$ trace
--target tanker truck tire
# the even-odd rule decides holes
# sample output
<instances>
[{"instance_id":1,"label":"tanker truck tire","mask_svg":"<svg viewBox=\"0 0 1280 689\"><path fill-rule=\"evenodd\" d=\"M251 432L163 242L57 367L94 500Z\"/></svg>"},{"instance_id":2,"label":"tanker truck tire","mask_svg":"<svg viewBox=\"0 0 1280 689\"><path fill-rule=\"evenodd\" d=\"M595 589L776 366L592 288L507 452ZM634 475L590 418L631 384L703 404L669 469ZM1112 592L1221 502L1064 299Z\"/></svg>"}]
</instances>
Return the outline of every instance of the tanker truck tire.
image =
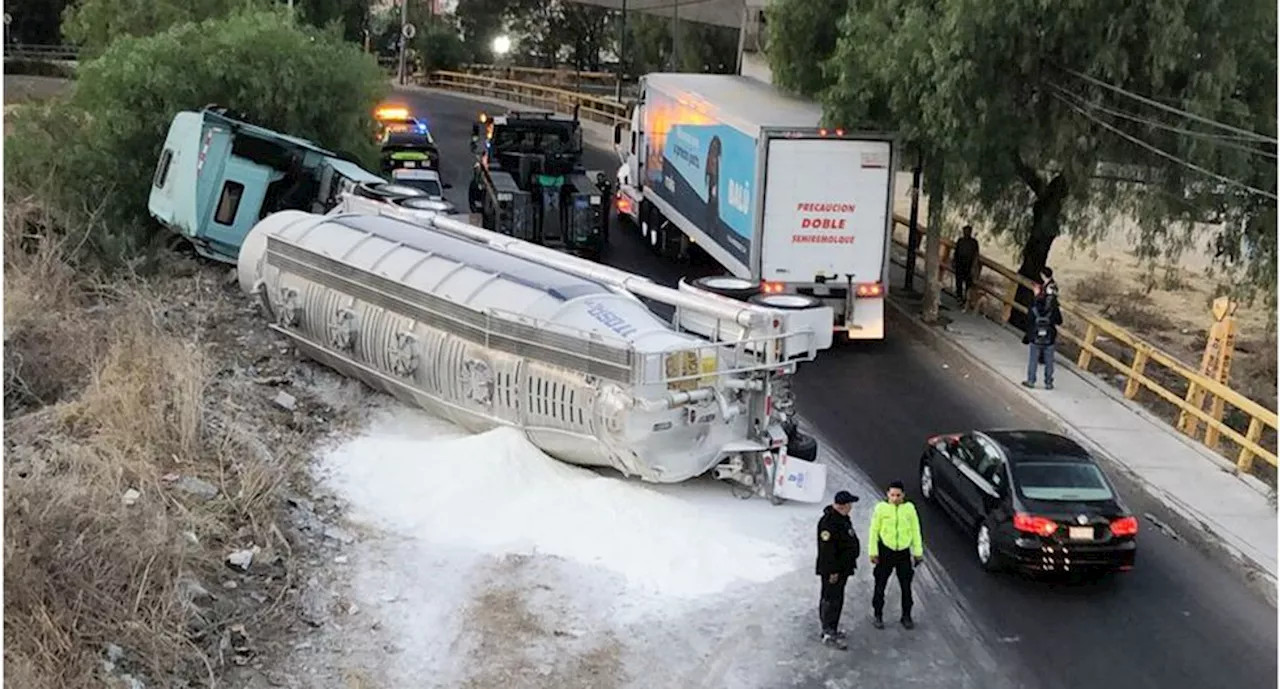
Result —
<instances>
[{"instance_id":1,"label":"tanker truck tire","mask_svg":"<svg viewBox=\"0 0 1280 689\"><path fill-rule=\"evenodd\" d=\"M721 296L739 301L748 301L759 295L759 285L754 282L732 276L708 276L695 279L689 283L694 287Z\"/></svg>"},{"instance_id":2,"label":"tanker truck tire","mask_svg":"<svg viewBox=\"0 0 1280 689\"><path fill-rule=\"evenodd\" d=\"M816 298L798 294L757 294L747 299L750 303L760 306L781 310L802 310L821 306L822 302Z\"/></svg>"},{"instance_id":3,"label":"tanker truck tire","mask_svg":"<svg viewBox=\"0 0 1280 689\"><path fill-rule=\"evenodd\" d=\"M788 456L807 461L812 462L816 461L818 448L817 441L813 437L798 431L788 439L787 452Z\"/></svg>"}]
</instances>

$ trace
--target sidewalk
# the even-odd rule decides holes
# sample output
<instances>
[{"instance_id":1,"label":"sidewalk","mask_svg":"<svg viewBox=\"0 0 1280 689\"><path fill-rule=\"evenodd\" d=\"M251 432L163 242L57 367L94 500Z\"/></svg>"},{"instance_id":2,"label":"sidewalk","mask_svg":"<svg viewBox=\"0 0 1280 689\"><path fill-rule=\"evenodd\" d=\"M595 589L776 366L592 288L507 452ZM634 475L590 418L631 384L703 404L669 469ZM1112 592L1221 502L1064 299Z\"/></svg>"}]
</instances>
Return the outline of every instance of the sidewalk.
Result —
<instances>
[{"instance_id":1,"label":"sidewalk","mask_svg":"<svg viewBox=\"0 0 1280 689\"><path fill-rule=\"evenodd\" d=\"M1044 390L1042 378L1039 387L1031 391L1020 386L1026 375L1027 350L1013 329L972 313L960 313L952 297L944 293L945 316L952 322L930 330L1019 391L1031 403L1055 419L1093 451L1106 456L1128 471L1150 494L1263 574L1274 588L1277 575L1277 514L1268 497L1266 486L1252 477L1238 477L1228 473L1228 461L1187 438L1091 374L1084 374L1060 354L1057 358L1054 391ZM909 317L918 318L914 304L895 295L889 302ZM901 285L904 270L895 263L893 267L893 285Z\"/></svg>"}]
</instances>

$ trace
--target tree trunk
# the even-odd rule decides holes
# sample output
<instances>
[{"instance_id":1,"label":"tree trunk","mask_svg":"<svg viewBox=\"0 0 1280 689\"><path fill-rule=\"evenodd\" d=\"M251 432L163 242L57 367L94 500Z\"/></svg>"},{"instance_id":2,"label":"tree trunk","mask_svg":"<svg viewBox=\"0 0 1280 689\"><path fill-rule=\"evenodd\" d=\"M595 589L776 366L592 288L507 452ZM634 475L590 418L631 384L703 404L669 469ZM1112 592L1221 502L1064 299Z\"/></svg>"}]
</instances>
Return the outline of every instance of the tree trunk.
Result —
<instances>
[{"instance_id":1,"label":"tree trunk","mask_svg":"<svg viewBox=\"0 0 1280 689\"><path fill-rule=\"evenodd\" d=\"M1033 214L1030 234L1024 245L1018 273L1029 280L1039 283L1042 269L1047 265L1052 246L1059 234L1063 209L1069 190L1067 180L1059 174L1038 190L1032 209ZM1033 291L1020 285L1015 295L1015 302L1025 307L1029 307L1034 297ZM1019 328L1026 328L1026 315L1016 309L1011 312L1009 323Z\"/></svg>"},{"instance_id":2,"label":"tree trunk","mask_svg":"<svg viewBox=\"0 0 1280 689\"><path fill-rule=\"evenodd\" d=\"M939 318L941 285L939 275L944 208L943 160L935 154L929 158L929 169L926 176L929 198L928 214L929 218L926 228L925 257L925 290L922 308L922 315L925 322L931 324L936 323Z\"/></svg>"}]
</instances>

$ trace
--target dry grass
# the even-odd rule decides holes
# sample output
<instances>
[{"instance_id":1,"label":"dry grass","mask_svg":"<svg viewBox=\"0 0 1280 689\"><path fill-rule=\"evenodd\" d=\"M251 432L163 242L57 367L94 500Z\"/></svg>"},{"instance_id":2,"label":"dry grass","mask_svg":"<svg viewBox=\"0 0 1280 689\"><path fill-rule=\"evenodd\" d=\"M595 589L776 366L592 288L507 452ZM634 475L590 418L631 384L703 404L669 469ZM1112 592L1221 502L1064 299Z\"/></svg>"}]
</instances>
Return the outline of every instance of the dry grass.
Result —
<instances>
[{"instance_id":1,"label":"dry grass","mask_svg":"<svg viewBox=\"0 0 1280 689\"><path fill-rule=\"evenodd\" d=\"M254 451L252 436L220 414L226 408L209 396L212 368L206 346L167 326L162 316L170 289L138 279L102 283L78 271L64 241L43 230L39 209L10 203L5 216L5 419L4 546L5 682L28 689L59 689L102 685L106 675L132 674L152 686L177 686L180 679L209 685L235 658L217 651L231 624L273 614L271 604L249 609L228 593L210 594L215 578L226 578L223 560L228 550L254 543L268 548L257 560L271 563L271 545L289 546L274 535L275 493L288 474L287 465ZM184 493L173 484L178 475L205 480L219 489L213 497ZM274 598L281 596L288 579L276 571L259 583Z\"/></svg>"}]
</instances>

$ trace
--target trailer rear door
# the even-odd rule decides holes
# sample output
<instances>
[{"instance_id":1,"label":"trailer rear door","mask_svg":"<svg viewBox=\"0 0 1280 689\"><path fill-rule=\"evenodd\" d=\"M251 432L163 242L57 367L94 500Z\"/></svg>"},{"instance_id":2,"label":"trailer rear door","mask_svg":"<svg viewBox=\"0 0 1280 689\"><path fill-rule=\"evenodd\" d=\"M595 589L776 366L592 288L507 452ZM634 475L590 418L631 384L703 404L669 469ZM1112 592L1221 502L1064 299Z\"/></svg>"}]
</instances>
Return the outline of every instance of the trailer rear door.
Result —
<instances>
[{"instance_id":1,"label":"trailer rear door","mask_svg":"<svg viewBox=\"0 0 1280 689\"><path fill-rule=\"evenodd\" d=\"M761 276L764 281L813 284L819 276L838 279L842 284L850 273L857 284L881 281L886 261L887 219L891 201L891 145L888 141L827 138L771 138L768 143L761 251Z\"/></svg>"}]
</instances>

